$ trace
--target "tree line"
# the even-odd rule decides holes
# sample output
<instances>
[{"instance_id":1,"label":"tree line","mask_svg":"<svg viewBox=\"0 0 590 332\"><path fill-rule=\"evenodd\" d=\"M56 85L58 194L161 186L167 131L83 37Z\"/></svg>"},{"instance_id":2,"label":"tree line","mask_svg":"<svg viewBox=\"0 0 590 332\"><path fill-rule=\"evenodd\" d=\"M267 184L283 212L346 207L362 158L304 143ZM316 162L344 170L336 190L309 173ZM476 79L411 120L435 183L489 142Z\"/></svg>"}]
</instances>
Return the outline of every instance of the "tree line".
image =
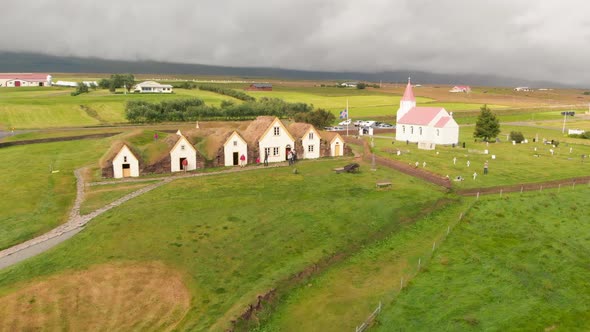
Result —
<instances>
[{"instance_id":1,"label":"tree line","mask_svg":"<svg viewBox=\"0 0 590 332\"><path fill-rule=\"evenodd\" d=\"M209 91L220 94L229 96L240 100L247 101L255 101L255 98L241 91L240 91L225 87L210 85L198 84L190 82L183 82L181 83L172 84L174 88L191 89L197 88L200 90Z\"/></svg>"},{"instance_id":2,"label":"tree line","mask_svg":"<svg viewBox=\"0 0 590 332\"><path fill-rule=\"evenodd\" d=\"M243 103L235 103L229 100L224 100L219 107L208 105L202 100L197 98L172 100L165 100L155 103L140 100L127 102L125 111L126 117L130 122L141 123L153 123L169 121L175 122L205 120L242 120L253 119L259 116L267 115L282 118L291 118L297 121L310 123L319 128L330 125L335 119L334 114L322 109L313 110L313 105L302 103L288 103L281 99L264 97L257 100L247 101Z\"/></svg>"}]
</instances>

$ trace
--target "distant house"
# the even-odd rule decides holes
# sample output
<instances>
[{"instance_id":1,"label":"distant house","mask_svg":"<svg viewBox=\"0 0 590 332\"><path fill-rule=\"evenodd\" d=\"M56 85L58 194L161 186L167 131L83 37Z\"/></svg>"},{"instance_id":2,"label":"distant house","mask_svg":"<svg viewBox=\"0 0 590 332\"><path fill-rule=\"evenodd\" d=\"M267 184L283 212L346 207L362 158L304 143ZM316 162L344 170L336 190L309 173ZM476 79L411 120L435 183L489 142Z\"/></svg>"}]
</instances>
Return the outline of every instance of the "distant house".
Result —
<instances>
[{"instance_id":1,"label":"distant house","mask_svg":"<svg viewBox=\"0 0 590 332\"><path fill-rule=\"evenodd\" d=\"M253 120L244 132L244 137L251 151L250 156L255 157L259 157L262 163L267 155L269 162L279 162L287 160L289 152L295 149L295 140L279 118L270 116L260 116Z\"/></svg>"},{"instance_id":2,"label":"distant house","mask_svg":"<svg viewBox=\"0 0 590 332\"><path fill-rule=\"evenodd\" d=\"M358 83L359 82L344 82L340 84L341 86L346 87L357 87Z\"/></svg>"},{"instance_id":3,"label":"distant house","mask_svg":"<svg viewBox=\"0 0 590 332\"><path fill-rule=\"evenodd\" d=\"M416 107L416 102L410 82L409 81L400 103L400 106L397 112L396 140L418 143L430 143L446 145L454 144L458 143L459 137L459 126L452 117L452 113L449 114L443 107Z\"/></svg>"},{"instance_id":4,"label":"distant house","mask_svg":"<svg viewBox=\"0 0 590 332\"><path fill-rule=\"evenodd\" d=\"M51 75L39 73L0 73L0 87L44 87L51 86Z\"/></svg>"},{"instance_id":5,"label":"distant house","mask_svg":"<svg viewBox=\"0 0 590 332\"><path fill-rule=\"evenodd\" d=\"M68 81L60 81L62 80L55 82L52 83L52 86L65 87L77 87L79 83L78 82ZM88 87L98 87L98 82L94 81L84 81L81 83Z\"/></svg>"},{"instance_id":6,"label":"distant house","mask_svg":"<svg viewBox=\"0 0 590 332\"><path fill-rule=\"evenodd\" d=\"M312 125L307 123L291 123L288 128L291 133L294 137L296 141L295 144L298 148L297 150L297 155L298 159L316 159L321 156L320 145L321 141L321 137L318 130Z\"/></svg>"},{"instance_id":7,"label":"distant house","mask_svg":"<svg viewBox=\"0 0 590 332\"><path fill-rule=\"evenodd\" d=\"M113 174L113 178L138 177L139 175L139 160L126 144L124 144L119 151L112 160Z\"/></svg>"},{"instance_id":8,"label":"distant house","mask_svg":"<svg viewBox=\"0 0 590 332\"><path fill-rule=\"evenodd\" d=\"M240 159L242 155L245 157L245 164L249 163L248 162L248 145L246 141L237 131L233 131L225 141L223 145L224 155L224 166L238 166L240 163Z\"/></svg>"},{"instance_id":9,"label":"distant house","mask_svg":"<svg viewBox=\"0 0 590 332\"><path fill-rule=\"evenodd\" d=\"M154 81L146 81L136 85L132 90L136 93L172 93L173 89L172 85L165 84L161 84Z\"/></svg>"},{"instance_id":10,"label":"distant house","mask_svg":"<svg viewBox=\"0 0 590 332\"><path fill-rule=\"evenodd\" d=\"M188 171L195 170L197 167L197 152L195 148L192 144L186 137L180 133L177 135L178 139L170 151L170 168L171 172Z\"/></svg>"},{"instance_id":11,"label":"distant house","mask_svg":"<svg viewBox=\"0 0 590 332\"><path fill-rule=\"evenodd\" d=\"M449 92L455 93L464 92L462 93L467 93L471 92L471 90L470 86L467 86L461 85L459 86L454 86Z\"/></svg>"},{"instance_id":12,"label":"distant house","mask_svg":"<svg viewBox=\"0 0 590 332\"><path fill-rule=\"evenodd\" d=\"M254 83L252 84L244 89L244 90L251 91L272 91L272 84L268 83Z\"/></svg>"}]
</instances>

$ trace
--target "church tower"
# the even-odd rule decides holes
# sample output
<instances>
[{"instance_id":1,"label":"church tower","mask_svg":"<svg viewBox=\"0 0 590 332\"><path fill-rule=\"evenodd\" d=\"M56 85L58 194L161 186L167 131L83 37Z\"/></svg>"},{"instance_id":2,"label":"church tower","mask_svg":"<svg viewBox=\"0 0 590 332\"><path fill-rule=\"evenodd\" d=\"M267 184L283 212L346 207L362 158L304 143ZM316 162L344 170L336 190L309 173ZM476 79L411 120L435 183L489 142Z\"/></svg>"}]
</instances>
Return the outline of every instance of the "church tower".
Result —
<instances>
[{"instance_id":1,"label":"church tower","mask_svg":"<svg viewBox=\"0 0 590 332\"><path fill-rule=\"evenodd\" d=\"M400 101L400 106L397 112L396 120L398 121L410 110L415 107L416 107L416 100L414 96L411 83L409 77L408 82L404 94L401 100Z\"/></svg>"}]
</instances>

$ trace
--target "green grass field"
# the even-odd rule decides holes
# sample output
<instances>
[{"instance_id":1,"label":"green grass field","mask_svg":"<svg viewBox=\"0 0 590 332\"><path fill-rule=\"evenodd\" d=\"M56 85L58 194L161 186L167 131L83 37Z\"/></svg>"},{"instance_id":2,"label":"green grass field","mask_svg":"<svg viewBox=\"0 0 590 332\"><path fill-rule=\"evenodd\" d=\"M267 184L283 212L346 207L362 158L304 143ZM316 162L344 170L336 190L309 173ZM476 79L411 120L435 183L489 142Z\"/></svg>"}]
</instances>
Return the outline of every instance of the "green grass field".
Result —
<instances>
[{"instance_id":1,"label":"green grass field","mask_svg":"<svg viewBox=\"0 0 590 332\"><path fill-rule=\"evenodd\" d=\"M262 325L258 331L354 331L355 327L360 325L374 309L380 301L387 303L393 300L398 293L401 277L408 281L416 272L419 260L424 267L428 264L432 251L433 242L440 244L445 237L448 227L452 228L458 221L458 217L471 203L472 199L462 200L445 201L444 205L434 208L431 214L415 222L401 224L400 230L379 242L364 248L349 259L339 264L320 276L312 279L291 293Z\"/></svg>"},{"instance_id":2,"label":"green grass field","mask_svg":"<svg viewBox=\"0 0 590 332\"><path fill-rule=\"evenodd\" d=\"M578 187L574 190L563 190L559 193L533 193L483 199L472 208L464 220L451 234L442 247L437 250L431 264L406 288L396 300L386 305L375 331L436 331L586 331L590 329L588 305L590 298L590 273L586 258L590 252L590 238L586 231L588 222L590 189Z\"/></svg>"},{"instance_id":3,"label":"green grass field","mask_svg":"<svg viewBox=\"0 0 590 332\"><path fill-rule=\"evenodd\" d=\"M46 232L64 222L74 201L76 193L74 170L85 165L95 165L100 157L109 148L109 140L81 140L77 141L49 143L10 147L0 149L0 162L8 166L8 171L0 173L0 194L3 198L0 202L0 249L14 245ZM51 170L60 172L51 174Z\"/></svg>"},{"instance_id":4,"label":"green grass field","mask_svg":"<svg viewBox=\"0 0 590 332\"><path fill-rule=\"evenodd\" d=\"M297 164L300 174L294 175L290 168L266 169L235 174L179 180L153 191L108 212L94 220L82 233L57 248L14 267L0 271L0 294L9 294L23 285L49 276L87 268L96 264L131 262L159 261L181 272L192 295L191 308L182 323L182 330L221 330L227 328L230 320L236 318L256 296L269 290L279 281L323 258L358 245L383 232L398 232L401 220L409 220L423 208L444 195L439 190L415 179L386 170L371 172L364 163L360 174L335 174L331 169L347 161L316 161ZM395 177L396 190L375 191L375 180Z\"/></svg>"},{"instance_id":5,"label":"green grass field","mask_svg":"<svg viewBox=\"0 0 590 332\"><path fill-rule=\"evenodd\" d=\"M151 94L147 95L135 94L123 94L121 90L118 94L112 94L105 90L99 90L73 97L69 95L72 89L52 87L50 88L32 88L4 89L0 90L0 125L6 129L47 128L60 127L95 126L99 125L123 123L127 122L124 115L124 108L127 101L140 99L153 102L168 99L172 99L196 97L211 105L219 105L221 101L231 99L237 102L235 99L206 91L175 89L175 94Z\"/></svg>"},{"instance_id":6,"label":"green grass field","mask_svg":"<svg viewBox=\"0 0 590 332\"><path fill-rule=\"evenodd\" d=\"M461 127L460 136L460 141L466 141L466 148L445 146L437 146L435 151L419 150L416 144L407 145L403 142L396 142L392 144L394 138L375 138L375 153L385 157L406 162L413 165L418 161L420 169L426 161L426 169L443 176L449 175L451 179L461 175L465 180L461 182L452 182L455 188L471 188L521 184L563 179L590 175L590 159L586 158L582 161L581 155L590 155L590 146L584 144L588 140L564 138L560 131L528 127L502 126L501 142L487 144L483 142L474 142L472 136L474 127ZM513 130L522 132L530 143L513 145L506 141L506 134ZM553 139L561 142L558 147L554 148L541 142L543 138L549 140ZM487 160L489 164L489 175L483 176L483 165ZM534 136L538 135L540 142L532 143ZM474 181L473 172L479 173ZM401 156L397 155L397 149L402 151ZM554 155L550 154L550 149L554 149ZM456 164L453 164L453 158L457 158ZM487 148L489 154L483 154ZM496 159L492 159L492 155L496 155Z\"/></svg>"}]
</instances>

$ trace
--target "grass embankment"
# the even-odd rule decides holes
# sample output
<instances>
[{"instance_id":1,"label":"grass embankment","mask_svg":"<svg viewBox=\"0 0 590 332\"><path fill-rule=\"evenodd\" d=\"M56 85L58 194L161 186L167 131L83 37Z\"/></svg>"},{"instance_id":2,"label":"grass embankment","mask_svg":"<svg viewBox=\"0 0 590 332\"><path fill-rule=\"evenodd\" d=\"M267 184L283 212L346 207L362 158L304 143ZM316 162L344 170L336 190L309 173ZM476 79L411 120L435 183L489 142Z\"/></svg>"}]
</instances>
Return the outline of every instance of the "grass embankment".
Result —
<instances>
[{"instance_id":1,"label":"grass embankment","mask_svg":"<svg viewBox=\"0 0 590 332\"><path fill-rule=\"evenodd\" d=\"M590 159L586 157L582 163L581 155L590 155L590 146L581 144L565 143L567 142L586 143L588 140L564 138L560 131L527 127L520 127L502 126L501 142L488 144L481 142L474 142L472 136L474 127L465 127L461 128L460 140L466 142L466 148L446 146L437 146L435 150L419 150L416 144L406 144L402 142L394 141L394 135L391 139L381 138L375 138L375 150L378 155L412 164L419 163L419 167L423 169L423 163L426 162L426 169L443 176L449 175L451 179L461 175L465 180L460 182L452 181L455 188L471 188L521 184L557 180L590 175ZM506 141L506 134L511 130L521 131L530 142L526 144L513 144ZM562 141L556 148L542 143L543 138L549 140L553 139ZM483 166L487 160L489 164L489 175L483 176ZM537 133L541 142L531 142ZM474 181L472 178L475 171L478 175ZM402 152L400 156L396 155L398 148ZM456 158L456 164L453 164L453 158ZM490 154L483 154L487 149ZM555 150L552 156L550 149ZM492 159L492 155L496 155L496 159Z\"/></svg>"},{"instance_id":2,"label":"grass embankment","mask_svg":"<svg viewBox=\"0 0 590 332\"><path fill-rule=\"evenodd\" d=\"M10 147L0 149L0 163L7 166L7 171L0 173L0 194L3 198L0 202L0 250L24 241L41 234L65 222L76 195L76 181L73 172L76 168L95 163L109 146L109 138L100 140L86 140L49 143ZM60 172L51 174L51 170Z\"/></svg>"},{"instance_id":3,"label":"grass embankment","mask_svg":"<svg viewBox=\"0 0 590 332\"><path fill-rule=\"evenodd\" d=\"M586 258L590 255L590 239L587 232L590 209L590 188L581 186L574 189L548 192L480 199L442 246L437 250L432 262L402 293L396 301L386 307L379 317L380 325L375 331L431 331L435 330L462 331L490 330L499 331L586 331L590 329L590 315L588 309L590 298L590 272Z\"/></svg>"},{"instance_id":4,"label":"grass embankment","mask_svg":"<svg viewBox=\"0 0 590 332\"><path fill-rule=\"evenodd\" d=\"M0 293L8 295L52 275L60 275L99 264L118 262L160 261L184 274L186 284L192 295L191 306L180 328L188 330L223 330L260 294L264 293L289 276L324 258L357 246L379 233L399 231L401 221L409 219L444 195L440 190L415 179L384 169L371 172L364 163L359 174L335 174L331 169L348 162L344 160L300 162L297 166L300 174L293 174L292 168L280 168L178 180L154 190L100 216L89 224L85 230L67 242L46 253L0 272ZM395 179L395 190L375 191L375 181L385 179Z\"/></svg>"},{"instance_id":5,"label":"grass embankment","mask_svg":"<svg viewBox=\"0 0 590 332\"><path fill-rule=\"evenodd\" d=\"M435 241L439 245L446 235L448 227L452 228L457 223L459 215L466 210L472 199L462 201L448 201L444 207L440 207L418 221L400 225L400 231L372 245L366 247L357 254L297 289L284 300L266 323L258 331L353 331L355 327L361 324L374 309L380 301L387 304L399 293L400 282L403 277L405 283L417 273L419 259L422 267L427 266L432 252L432 246Z\"/></svg>"}]
</instances>

